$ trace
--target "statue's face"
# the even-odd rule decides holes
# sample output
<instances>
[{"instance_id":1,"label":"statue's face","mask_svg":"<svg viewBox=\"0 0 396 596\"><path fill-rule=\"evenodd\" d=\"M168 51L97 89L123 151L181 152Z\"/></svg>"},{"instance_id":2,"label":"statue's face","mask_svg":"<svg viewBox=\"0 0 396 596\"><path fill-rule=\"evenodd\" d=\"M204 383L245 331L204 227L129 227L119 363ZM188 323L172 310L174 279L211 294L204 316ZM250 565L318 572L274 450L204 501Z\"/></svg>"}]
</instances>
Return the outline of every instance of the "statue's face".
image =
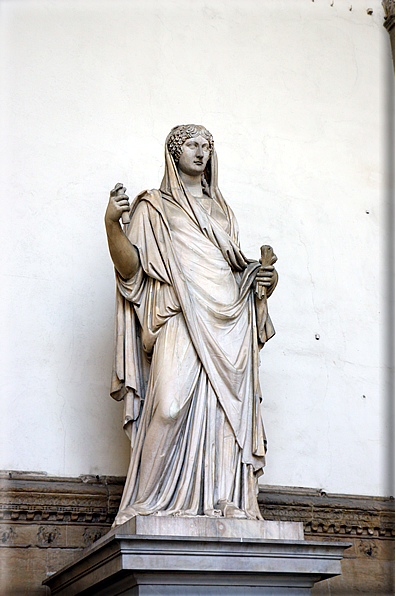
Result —
<instances>
[{"instance_id":1,"label":"statue's face","mask_svg":"<svg viewBox=\"0 0 396 596\"><path fill-rule=\"evenodd\" d=\"M190 176L196 176L203 173L204 171L210 156L210 149L209 142L202 136L200 135L186 140L182 146L182 153L178 162L178 170Z\"/></svg>"}]
</instances>

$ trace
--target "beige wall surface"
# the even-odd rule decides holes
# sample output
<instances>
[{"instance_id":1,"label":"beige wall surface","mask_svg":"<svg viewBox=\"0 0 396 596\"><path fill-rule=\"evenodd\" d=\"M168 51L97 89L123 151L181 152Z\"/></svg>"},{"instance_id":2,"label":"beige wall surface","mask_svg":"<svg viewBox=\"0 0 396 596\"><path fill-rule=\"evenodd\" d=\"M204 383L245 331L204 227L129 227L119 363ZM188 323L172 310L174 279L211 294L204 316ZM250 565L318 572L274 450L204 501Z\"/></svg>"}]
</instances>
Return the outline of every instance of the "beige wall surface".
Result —
<instances>
[{"instance_id":1,"label":"beige wall surface","mask_svg":"<svg viewBox=\"0 0 396 596\"><path fill-rule=\"evenodd\" d=\"M109 189L122 180L132 196L144 189L158 187L163 173L163 140L173 125L202 122L214 135L219 159L219 185L240 223L242 248L249 258L258 258L260 245L270 243L278 256L279 285L269 304L277 334L262 351L261 377L264 420L270 446L264 484L312 487L338 493L387 496L393 490L389 474L389 352L388 348L390 208L388 160L392 70L391 54L380 1L371 2L372 14L364 0L237 0L19 0L0 1L1 202L2 369L1 374L1 469L41 471L60 476L87 474L125 475L129 453L121 428L123 407L108 397L112 359L114 296L114 280L104 232L103 217Z\"/></svg>"}]
</instances>

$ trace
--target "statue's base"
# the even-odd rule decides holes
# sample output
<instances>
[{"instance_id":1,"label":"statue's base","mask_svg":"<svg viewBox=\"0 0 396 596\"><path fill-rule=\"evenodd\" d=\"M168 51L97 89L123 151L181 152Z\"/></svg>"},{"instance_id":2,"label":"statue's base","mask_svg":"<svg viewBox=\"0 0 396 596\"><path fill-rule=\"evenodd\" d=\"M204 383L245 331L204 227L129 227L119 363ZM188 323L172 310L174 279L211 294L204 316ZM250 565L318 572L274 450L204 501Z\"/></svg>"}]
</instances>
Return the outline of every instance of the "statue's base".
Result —
<instances>
[{"instance_id":1,"label":"statue's base","mask_svg":"<svg viewBox=\"0 0 396 596\"><path fill-rule=\"evenodd\" d=\"M214 519L202 517L188 518L153 517L139 517L113 529L81 554L77 560L45 581L53 596L118 596L273 596L310 596L313 584L321 580L341 574L341 561L344 549L349 545L344 543L309 542L302 539L302 524L285 522L259 522L248 520Z\"/></svg>"},{"instance_id":2,"label":"statue's base","mask_svg":"<svg viewBox=\"0 0 396 596\"><path fill-rule=\"evenodd\" d=\"M105 538L112 534L151 536L166 536L214 538L263 539L304 540L303 526L302 522L266 521L224 518L212 518L204 516L179 517L163 516L153 515L155 516L136 516L123 524L112 529Z\"/></svg>"}]
</instances>

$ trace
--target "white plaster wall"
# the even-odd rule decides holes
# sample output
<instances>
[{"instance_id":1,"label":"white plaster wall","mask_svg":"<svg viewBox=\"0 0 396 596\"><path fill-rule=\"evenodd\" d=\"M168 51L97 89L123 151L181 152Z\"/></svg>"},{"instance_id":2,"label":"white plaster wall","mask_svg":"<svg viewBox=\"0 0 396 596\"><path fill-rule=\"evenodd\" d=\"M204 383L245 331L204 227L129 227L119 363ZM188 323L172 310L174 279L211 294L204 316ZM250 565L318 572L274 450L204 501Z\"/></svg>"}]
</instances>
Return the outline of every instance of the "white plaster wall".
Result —
<instances>
[{"instance_id":1,"label":"white plaster wall","mask_svg":"<svg viewBox=\"0 0 396 596\"><path fill-rule=\"evenodd\" d=\"M389 209L386 171L390 87L393 77L388 34L382 26L383 12L379 1L349 0L271 0L79 0L2 0L0 4L2 139L1 171L2 307L2 469L40 471L63 476L125 473L129 454L121 428L122 406L108 398L112 353L114 286L112 265L107 250L103 220L109 190L117 181L125 182L132 197L144 188L159 187L163 169L163 142L170 128L179 123L202 123L213 132L219 157L220 187L239 219L243 247L248 256L258 259L261 244L270 242L278 256L279 286L269 305L277 333L262 352L263 411L269 443L268 463L264 483L321 488L329 492L386 495L392 491L388 463L390 426L387 379Z\"/></svg>"}]
</instances>

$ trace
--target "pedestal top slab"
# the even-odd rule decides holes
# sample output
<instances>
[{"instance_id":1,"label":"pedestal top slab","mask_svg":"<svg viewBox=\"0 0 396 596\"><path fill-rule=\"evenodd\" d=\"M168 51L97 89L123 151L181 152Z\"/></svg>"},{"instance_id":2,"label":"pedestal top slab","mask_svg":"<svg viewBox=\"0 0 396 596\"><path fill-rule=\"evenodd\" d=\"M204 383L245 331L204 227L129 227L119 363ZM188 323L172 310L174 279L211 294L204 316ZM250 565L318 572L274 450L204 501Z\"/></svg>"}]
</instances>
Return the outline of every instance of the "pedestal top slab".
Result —
<instances>
[{"instance_id":1,"label":"pedestal top slab","mask_svg":"<svg viewBox=\"0 0 396 596\"><path fill-rule=\"evenodd\" d=\"M107 536L114 534L121 535L154 536L169 536L215 538L260 539L304 540L303 527L303 522L263 521L255 520L220 518L212 518L203 516L187 517L145 516L138 516L122 524L113 528Z\"/></svg>"}]
</instances>

